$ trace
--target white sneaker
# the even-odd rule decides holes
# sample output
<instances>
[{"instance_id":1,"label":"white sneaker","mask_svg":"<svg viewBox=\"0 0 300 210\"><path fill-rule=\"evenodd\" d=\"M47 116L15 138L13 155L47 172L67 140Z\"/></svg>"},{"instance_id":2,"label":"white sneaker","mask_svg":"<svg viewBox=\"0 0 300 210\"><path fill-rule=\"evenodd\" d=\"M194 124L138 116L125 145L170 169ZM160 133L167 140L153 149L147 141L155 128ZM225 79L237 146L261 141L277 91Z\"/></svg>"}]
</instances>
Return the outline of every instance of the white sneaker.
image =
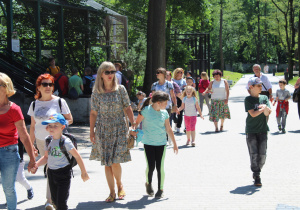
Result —
<instances>
[{"instance_id":1,"label":"white sneaker","mask_svg":"<svg viewBox=\"0 0 300 210\"><path fill-rule=\"evenodd\" d=\"M180 128L176 128L176 132L179 133L180 133Z\"/></svg>"},{"instance_id":2,"label":"white sneaker","mask_svg":"<svg viewBox=\"0 0 300 210\"><path fill-rule=\"evenodd\" d=\"M54 210L53 205L49 203L46 203L45 208L45 210Z\"/></svg>"}]
</instances>

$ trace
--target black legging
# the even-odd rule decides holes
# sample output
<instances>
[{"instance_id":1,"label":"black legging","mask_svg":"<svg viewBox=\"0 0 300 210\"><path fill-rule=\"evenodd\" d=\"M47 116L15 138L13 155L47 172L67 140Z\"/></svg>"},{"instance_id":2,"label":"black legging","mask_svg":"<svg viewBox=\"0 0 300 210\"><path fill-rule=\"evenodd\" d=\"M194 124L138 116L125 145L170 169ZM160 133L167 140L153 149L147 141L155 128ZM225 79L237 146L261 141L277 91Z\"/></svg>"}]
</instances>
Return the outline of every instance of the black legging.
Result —
<instances>
[{"instance_id":1,"label":"black legging","mask_svg":"<svg viewBox=\"0 0 300 210\"><path fill-rule=\"evenodd\" d=\"M144 144L145 154L147 164L146 175L146 179L148 184L151 184L152 182L152 178L155 167L156 167L158 179L158 189L164 190L163 189L164 181L165 177L164 166L164 161L166 149L166 146L164 145L160 146L156 146L148 145Z\"/></svg>"},{"instance_id":2,"label":"black legging","mask_svg":"<svg viewBox=\"0 0 300 210\"><path fill-rule=\"evenodd\" d=\"M300 95L298 95L298 105L297 103L298 107L298 113L300 119Z\"/></svg>"},{"instance_id":3,"label":"black legging","mask_svg":"<svg viewBox=\"0 0 300 210\"><path fill-rule=\"evenodd\" d=\"M181 111L180 112L177 116L177 128L181 128L183 117L183 110ZM180 105L181 107L182 101L180 98L176 97L177 99L177 106L179 109Z\"/></svg>"}]
</instances>

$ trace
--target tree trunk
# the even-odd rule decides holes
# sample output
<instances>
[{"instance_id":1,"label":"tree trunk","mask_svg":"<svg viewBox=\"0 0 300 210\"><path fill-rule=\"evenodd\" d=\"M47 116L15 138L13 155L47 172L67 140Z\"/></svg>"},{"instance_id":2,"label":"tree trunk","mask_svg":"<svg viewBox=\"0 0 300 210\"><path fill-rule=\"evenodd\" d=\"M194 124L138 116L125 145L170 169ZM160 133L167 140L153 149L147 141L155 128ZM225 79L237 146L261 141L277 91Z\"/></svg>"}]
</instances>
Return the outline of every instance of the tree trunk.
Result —
<instances>
[{"instance_id":1,"label":"tree trunk","mask_svg":"<svg viewBox=\"0 0 300 210\"><path fill-rule=\"evenodd\" d=\"M152 66L153 64L152 82L156 81L157 80L156 73L156 69L160 67L166 68L166 58L165 60L166 53L166 41L166 37L165 33L166 23L165 18L166 20L166 0L153 0L154 2L155 13L153 13L153 40L152 44L153 48L152 54L153 62Z\"/></svg>"},{"instance_id":2,"label":"tree trunk","mask_svg":"<svg viewBox=\"0 0 300 210\"><path fill-rule=\"evenodd\" d=\"M154 11L153 4L153 0L149 0L148 12L147 29L147 50L146 67L144 77L143 91L148 95L150 92L151 87L152 83L152 43L153 37L152 39L153 31L153 15Z\"/></svg>"},{"instance_id":3,"label":"tree trunk","mask_svg":"<svg viewBox=\"0 0 300 210\"><path fill-rule=\"evenodd\" d=\"M223 74L224 66L223 50L222 45L222 32L223 16L223 4L222 0L221 1L220 17L220 26L219 37L219 41L220 57L220 67Z\"/></svg>"},{"instance_id":4,"label":"tree trunk","mask_svg":"<svg viewBox=\"0 0 300 210\"><path fill-rule=\"evenodd\" d=\"M300 8L299 10L299 14L298 29L298 66L299 74L298 74L300 77Z\"/></svg>"},{"instance_id":5,"label":"tree trunk","mask_svg":"<svg viewBox=\"0 0 300 210\"><path fill-rule=\"evenodd\" d=\"M149 0L148 18L147 33L147 53L146 70L145 74L143 90L146 94L150 93L152 83L157 80L156 75L156 69L160 67L166 67L165 40L165 29L166 23L165 25L166 11L166 0Z\"/></svg>"},{"instance_id":6,"label":"tree trunk","mask_svg":"<svg viewBox=\"0 0 300 210\"><path fill-rule=\"evenodd\" d=\"M289 72L289 79L293 79L293 73L294 61L295 45L296 45L295 40L296 34L295 30L295 26L294 19L295 19L294 15L294 11L293 0L289 0L290 10L289 9L290 20L290 24L289 24L291 32L291 46L289 59L290 59L289 65L289 69L292 69Z\"/></svg>"},{"instance_id":7,"label":"tree trunk","mask_svg":"<svg viewBox=\"0 0 300 210\"><path fill-rule=\"evenodd\" d=\"M256 48L257 52L256 53L256 63L259 64L260 62L260 46L261 42L260 31L260 11L259 4L259 0L257 2L257 12L258 16L257 14L258 22L257 21L258 26L257 39Z\"/></svg>"}]
</instances>

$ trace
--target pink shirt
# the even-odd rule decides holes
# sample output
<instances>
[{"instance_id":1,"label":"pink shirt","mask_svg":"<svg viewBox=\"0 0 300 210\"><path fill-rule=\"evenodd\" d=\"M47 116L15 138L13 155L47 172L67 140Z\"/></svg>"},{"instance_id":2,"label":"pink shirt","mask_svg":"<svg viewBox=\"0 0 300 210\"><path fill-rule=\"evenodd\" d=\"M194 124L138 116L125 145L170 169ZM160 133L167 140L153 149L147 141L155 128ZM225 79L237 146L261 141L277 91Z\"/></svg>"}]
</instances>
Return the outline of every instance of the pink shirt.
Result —
<instances>
[{"instance_id":1,"label":"pink shirt","mask_svg":"<svg viewBox=\"0 0 300 210\"><path fill-rule=\"evenodd\" d=\"M8 111L4 114L0 115L0 147L3 147L11 145L18 144L18 133L16 128L15 123L16 122L20 120L24 120L24 118L21 110L19 106L14 103L12 103L12 105Z\"/></svg>"}]
</instances>

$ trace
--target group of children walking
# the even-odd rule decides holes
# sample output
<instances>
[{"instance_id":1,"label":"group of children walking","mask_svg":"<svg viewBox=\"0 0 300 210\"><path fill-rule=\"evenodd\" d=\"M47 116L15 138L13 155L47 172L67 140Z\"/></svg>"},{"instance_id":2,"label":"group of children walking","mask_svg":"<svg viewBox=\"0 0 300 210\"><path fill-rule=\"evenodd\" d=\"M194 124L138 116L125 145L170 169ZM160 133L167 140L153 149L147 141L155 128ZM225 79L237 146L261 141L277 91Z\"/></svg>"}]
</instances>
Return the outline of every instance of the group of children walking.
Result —
<instances>
[{"instance_id":1,"label":"group of children walking","mask_svg":"<svg viewBox=\"0 0 300 210\"><path fill-rule=\"evenodd\" d=\"M166 134L167 133L173 144L174 153L178 154L178 147L169 120L169 115L166 109L170 95L161 91L157 91L150 97L146 98L144 92L138 92L139 106L139 113L136 121L136 125L143 123L143 131L144 135L142 139L147 166L146 171L146 181L145 185L148 196L154 196L154 190L152 184L153 173L156 167L158 180L158 189L155 194L155 198L162 198L164 195L164 182L165 178L164 165L167 141ZM37 167L32 169L31 173L36 173L38 167L48 163L48 169L47 174L48 176L52 201L55 208L60 209L68 209L67 202L69 195L72 173L72 168L69 161L72 156L75 158L81 170L81 179L86 182L89 178L81 157L71 141L67 136L63 135L63 131L67 122L62 114L54 114L47 120L42 122L43 125L47 125L46 130L50 133L46 140L50 143L45 144L45 155L37 161ZM257 186L262 186L260 174L266 160L267 140L267 133L269 129L267 122L271 111L269 100L266 96L260 94L262 87L262 83L260 79L256 77L252 77L248 82L248 86L250 90L250 96L246 97L244 102L245 106L245 111L248 113L246 121L246 139L250 157L251 167L253 174L254 184ZM186 145L190 145L195 146L196 135L195 128L197 120L197 111L203 120L202 112L198 102L197 94L195 88L187 85L182 95L182 104L178 110L178 113L185 109L185 114L184 118L186 127L187 140ZM274 106L277 102L276 115L279 130L285 133L286 120L289 106L288 101L291 97L290 93L285 88L286 84L286 80L280 80L279 85L280 89L276 93L276 98L273 104ZM67 157L61 147L62 140L65 148L69 157ZM32 189L31 186L27 186L30 194Z\"/></svg>"}]
</instances>

